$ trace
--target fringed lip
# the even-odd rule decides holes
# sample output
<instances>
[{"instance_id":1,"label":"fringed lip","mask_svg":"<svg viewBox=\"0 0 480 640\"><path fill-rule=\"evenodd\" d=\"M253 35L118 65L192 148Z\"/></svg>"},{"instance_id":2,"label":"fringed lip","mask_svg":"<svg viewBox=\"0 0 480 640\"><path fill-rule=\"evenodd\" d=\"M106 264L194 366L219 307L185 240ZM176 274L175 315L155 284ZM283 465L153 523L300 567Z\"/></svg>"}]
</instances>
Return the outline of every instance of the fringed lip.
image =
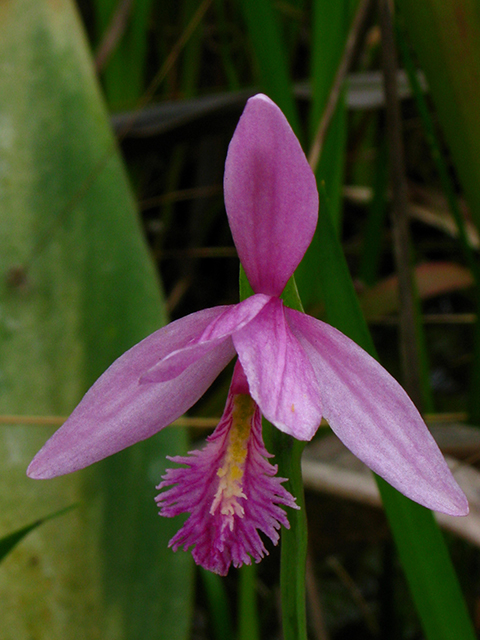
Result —
<instances>
[{"instance_id":1,"label":"fringed lip","mask_svg":"<svg viewBox=\"0 0 480 640\"><path fill-rule=\"evenodd\" d=\"M276 477L277 467L271 464L262 439L261 412L249 394L231 392L243 388L244 373L237 362L224 413L218 426L202 450L190 452L188 456L170 458L174 462L185 466L168 470L157 488L164 491L156 498L162 516L172 517L186 512L191 515L169 544L174 550L193 547L192 554L198 565L225 576L231 564L235 567L260 561L268 552L258 532L264 533L274 544L278 543L280 526L289 527L287 516L281 505L296 508L295 498L282 486L284 479Z\"/></svg>"}]
</instances>

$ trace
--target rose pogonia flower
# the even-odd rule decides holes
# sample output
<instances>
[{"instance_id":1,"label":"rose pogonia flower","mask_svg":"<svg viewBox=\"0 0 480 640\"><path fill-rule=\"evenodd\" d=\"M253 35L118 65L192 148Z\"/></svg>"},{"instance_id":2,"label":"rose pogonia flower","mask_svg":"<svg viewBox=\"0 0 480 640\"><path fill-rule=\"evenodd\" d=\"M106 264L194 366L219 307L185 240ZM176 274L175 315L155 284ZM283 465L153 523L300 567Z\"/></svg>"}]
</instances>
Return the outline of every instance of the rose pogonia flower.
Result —
<instances>
[{"instance_id":1,"label":"rose pogonia flower","mask_svg":"<svg viewBox=\"0 0 480 640\"><path fill-rule=\"evenodd\" d=\"M238 360L222 420L203 451L171 459L187 466L167 471L159 489L170 487L157 498L162 514L169 517L185 511L192 515L170 543L174 548L194 546L195 561L224 575L233 561L234 566L260 559L266 551L257 532L261 530L276 543L280 526L289 524L280 505L294 506L294 500L275 476L261 438L260 412L280 430L300 440L311 440L324 415L333 431L356 456L406 496L429 508L452 515L467 515L469 506L423 420L404 390L380 364L346 336L327 324L285 306L280 296L311 241L318 217L318 195L314 176L296 137L279 108L267 97L259 94L249 100L228 149L224 182L226 208L234 243L255 295L235 305L215 307L191 314L160 329L118 358L91 388L63 426L50 439L32 461L27 472L31 478L50 478L78 470L158 432L188 410L201 396L236 353Z\"/></svg>"}]
</instances>

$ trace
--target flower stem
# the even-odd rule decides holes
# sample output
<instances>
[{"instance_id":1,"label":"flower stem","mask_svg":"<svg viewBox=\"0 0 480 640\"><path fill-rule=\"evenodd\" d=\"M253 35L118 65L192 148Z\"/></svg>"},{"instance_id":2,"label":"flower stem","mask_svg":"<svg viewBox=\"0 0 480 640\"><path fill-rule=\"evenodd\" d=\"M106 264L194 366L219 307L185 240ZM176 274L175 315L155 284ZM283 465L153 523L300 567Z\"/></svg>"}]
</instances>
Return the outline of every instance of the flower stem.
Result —
<instances>
[{"instance_id":1,"label":"flower stem","mask_svg":"<svg viewBox=\"0 0 480 640\"><path fill-rule=\"evenodd\" d=\"M296 499L300 510L288 509L289 530L282 528L281 537L281 561L280 578L283 630L283 640L307 640L306 619L306 566L307 544L307 526L301 465L301 458L305 443L297 440L279 431L264 420L263 425L264 438L268 450L275 455L275 461L279 468L278 475L288 479L284 486ZM294 278L292 277L287 284L282 295L285 304L292 308L304 312ZM244 269L240 267L240 299L243 300L253 293L245 274Z\"/></svg>"},{"instance_id":2,"label":"flower stem","mask_svg":"<svg viewBox=\"0 0 480 640\"><path fill-rule=\"evenodd\" d=\"M260 631L256 593L257 568L255 564L242 566L239 572L239 599L238 603L239 619L238 640L260 640Z\"/></svg>"},{"instance_id":3,"label":"flower stem","mask_svg":"<svg viewBox=\"0 0 480 640\"><path fill-rule=\"evenodd\" d=\"M283 627L284 640L303 640L307 638L306 621L306 568L307 546L307 523L301 465L301 457L305 444L275 429L275 445L272 449L279 467L279 476L289 478L285 486L290 493L296 497L299 510L289 510L290 530L282 530L281 547L281 574L280 578L281 588ZM303 308L293 276L285 287L282 297L286 305L303 313Z\"/></svg>"},{"instance_id":4,"label":"flower stem","mask_svg":"<svg viewBox=\"0 0 480 640\"><path fill-rule=\"evenodd\" d=\"M285 486L297 499L300 510L289 510L290 530L282 530L281 545L281 570L280 579L282 606L283 634L285 640L303 640L307 638L306 623L305 584L307 541L307 526L301 466L301 455L305 444L279 432L278 440L282 441L283 446L275 450L281 476L290 478Z\"/></svg>"}]
</instances>

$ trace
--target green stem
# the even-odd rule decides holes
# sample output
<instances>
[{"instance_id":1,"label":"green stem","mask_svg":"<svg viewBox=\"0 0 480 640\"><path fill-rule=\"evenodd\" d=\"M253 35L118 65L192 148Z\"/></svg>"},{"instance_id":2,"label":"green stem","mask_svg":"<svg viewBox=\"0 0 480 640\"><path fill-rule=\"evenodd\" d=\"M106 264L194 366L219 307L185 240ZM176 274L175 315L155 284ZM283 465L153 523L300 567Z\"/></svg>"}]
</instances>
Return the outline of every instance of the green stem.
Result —
<instances>
[{"instance_id":1,"label":"green stem","mask_svg":"<svg viewBox=\"0 0 480 640\"><path fill-rule=\"evenodd\" d=\"M284 486L296 499L300 510L289 509L288 517L291 529L282 529L281 538L281 561L280 578L283 630L283 640L306 640L306 598L305 585L307 542L307 526L301 465L301 457L305 444L281 432L264 421L264 433L269 449L274 453L279 469L279 476L288 479ZM292 277L285 288L282 297L286 305L299 311L303 310L294 278ZM243 300L253 293L242 267L240 267L240 299Z\"/></svg>"},{"instance_id":2,"label":"green stem","mask_svg":"<svg viewBox=\"0 0 480 640\"><path fill-rule=\"evenodd\" d=\"M305 444L286 435L278 432L278 441L282 442L283 446L276 450L276 456L279 466L279 472L282 477L288 477L288 482L284 486L296 497L299 510L289 510L290 530L282 530L281 549L281 565L280 580L282 607L283 635L285 640L303 640L307 638L306 623L306 600L305 585L307 542L307 524L301 467L301 457Z\"/></svg>"},{"instance_id":3,"label":"green stem","mask_svg":"<svg viewBox=\"0 0 480 640\"><path fill-rule=\"evenodd\" d=\"M213 636L215 640L220 640L233 637L232 618L224 580L219 576L200 567L199 571L202 582L202 587L205 592L212 622L212 626Z\"/></svg>"},{"instance_id":4,"label":"green stem","mask_svg":"<svg viewBox=\"0 0 480 640\"><path fill-rule=\"evenodd\" d=\"M256 593L256 588L257 568L255 564L242 566L239 572L239 588L238 611L239 622L238 635L238 640L260 640L260 629L257 602Z\"/></svg>"}]
</instances>

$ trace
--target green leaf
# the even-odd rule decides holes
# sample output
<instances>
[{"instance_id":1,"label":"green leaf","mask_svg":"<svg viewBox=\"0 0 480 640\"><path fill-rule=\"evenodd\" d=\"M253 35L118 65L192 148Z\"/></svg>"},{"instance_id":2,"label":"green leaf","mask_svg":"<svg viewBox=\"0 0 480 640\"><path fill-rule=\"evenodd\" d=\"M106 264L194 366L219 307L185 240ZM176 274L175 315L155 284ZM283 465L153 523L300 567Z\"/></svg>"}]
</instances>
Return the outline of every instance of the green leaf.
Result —
<instances>
[{"instance_id":1,"label":"green leaf","mask_svg":"<svg viewBox=\"0 0 480 640\"><path fill-rule=\"evenodd\" d=\"M312 93L309 133L311 142L324 112L344 49L351 17L351 0L341 0L335 3L328 0L316 0L313 4L312 55L311 81ZM343 200L342 192L347 130L345 101L343 93L339 98L335 112L326 134L319 162L315 172L318 183L324 182L331 204L329 210L338 231L341 227ZM318 229L295 275L304 305L308 310L322 299L318 278L312 278L312 274L317 270L319 244Z\"/></svg>"},{"instance_id":2,"label":"green leaf","mask_svg":"<svg viewBox=\"0 0 480 640\"><path fill-rule=\"evenodd\" d=\"M296 106L294 102L289 68L285 52L286 48L284 44L278 18L270 0L243 0L241 3L254 55L258 65L261 86L263 91L281 108L298 137L302 136Z\"/></svg>"},{"instance_id":3,"label":"green leaf","mask_svg":"<svg viewBox=\"0 0 480 640\"><path fill-rule=\"evenodd\" d=\"M14 547L29 533L47 521L60 516L66 513L75 507L75 505L70 506L55 512L17 530L7 535L0 539L0 561L3 560Z\"/></svg>"},{"instance_id":4,"label":"green leaf","mask_svg":"<svg viewBox=\"0 0 480 640\"><path fill-rule=\"evenodd\" d=\"M117 110L123 110L133 107L144 91L147 50L147 38L152 4L152 0L134 0L126 24L125 31L119 35L117 44L107 62L102 76L105 84L105 91L110 107ZM119 5L119 0L95 0L93 4L96 17L98 37L101 42L110 27L112 18Z\"/></svg>"},{"instance_id":5,"label":"green leaf","mask_svg":"<svg viewBox=\"0 0 480 640\"><path fill-rule=\"evenodd\" d=\"M380 478L376 477L384 506L394 537L397 548L426 637L430 640L472 640L476 638L449 554L442 534L431 511L407 499Z\"/></svg>"},{"instance_id":6,"label":"green leaf","mask_svg":"<svg viewBox=\"0 0 480 640\"><path fill-rule=\"evenodd\" d=\"M0 9L0 136L1 156L0 189L3 215L0 220L0 412L7 414L67 415L88 388L115 358L166 321L160 286L143 239L131 190L111 133L75 8L71 0L11 0ZM191 558L186 553L173 554L166 546L178 525L175 521L158 517L153 497L165 466L165 455L181 453L186 449L185 434L180 428L169 429L89 469L50 481L33 481L24 476L29 461L53 431L50 427L7 425L0 430L0 528L7 531L75 501L82 505L65 519L53 520L30 535L5 558L0 575L2 634L6 640L55 638L180 639L188 637L192 585Z\"/></svg>"},{"instance_id":7,"label":"green leaf","mask_svg":"<svg viewBox=\"0 0 480 640\"><path fill-rule=\"evenodd\" d=\"M257 583L257 568L256 564L242 565L239 571L238 617L239 622L238 627L237 640L260 640L261 635L258 611L256 581Z\"/></svg>"},{"instance_id":8,"label":"green leaf","mask_svg":"<svg viewBox=\"0 0 480 640\"><path fill-rule=\"evenodd\" d=\"M478 80L480 73L480 6L477 0L425 0L419 3L414 0L398 0L398 7L421 66L426 75L430 92L436 108L439 122L452 153L454 163L471 209L476 225L480 228L480 129L480 84Z\"/></svg>"},{"instance_id":9,"label":"green leaf","mask_svg":"<svg viewBox=\"0 0 480 640\"><path fill-rule=\"evenodd\" d=\"M444 640L471 639L475 637L457 579L442 536L431 512L406 498L380 478L375 475L404 570L426 635L429 640ZM350 337L375 357L375 348L359 306L343 252L327 210L328 204L324 189L320 187L320 208L322 213L319 217L320 237L322 241L320 259L320 275L328 322Z\"/></svg>"},{"instance_id":10,"label":"green leaf","mask_svg":"<svg viewBox=\"0 0 480 640\"><path fill-rule=\"evenodd\" d=\"M441 6L427 2L420 12L408 17L407 24L414 44L428 77L441 125L452 151L456 168L478 228L480 223L480 191L478 187L480 168L477 155L480 148L480 132L477 115L480 104L480 94L476 83L472 84L480 69L480 18L477 5L463 1L455 4L448 2ZM419 84L409 50L401 29L397 27L397 34L403 58L436 168L451 211L458 228L460 244L476 282L476 307L480 309L480 266L469 241L465 226L465 221L457 200L456 190L443 157L435 126ZM478 392L480 384L480 322L476 322L475 328L474 355L470 383L469 411L471 423L480 424L480 396ZM430 28L426 38L419 38L419 31L434 17L435 29ZM453 83L445 83L445 70L455 78ZM451 24L435 23L446 18Z\"/></svg>"},{"instance_id":11,"label":"green leaf","mask_svg":"<svg viewBox=\"0 0 480 640\"><path fill-rule=\"evenodd\" d=\"M225 582L219 575L199 567L199 571L200 575L206 595L211 617L211 623L213 630L214 636L216 640L223 640L227 638L233 638L233 633L230 607Z\"/></svg>"},{"instance_id":12,"label":"green leaf","mask_svg":"<svg viewBox=\"0 0 480 640\"><path fill-rule=\"evenodd\" d=\"M359 276L361 280L371 287L377 279L381 260L384 237L384 229L386 225L388 173L388 158L386 141L384 137L379 142L375 163L373 186L373 198L369 207L365 226L361 260L359 268Z\"/></svg>"}]
</instances>

